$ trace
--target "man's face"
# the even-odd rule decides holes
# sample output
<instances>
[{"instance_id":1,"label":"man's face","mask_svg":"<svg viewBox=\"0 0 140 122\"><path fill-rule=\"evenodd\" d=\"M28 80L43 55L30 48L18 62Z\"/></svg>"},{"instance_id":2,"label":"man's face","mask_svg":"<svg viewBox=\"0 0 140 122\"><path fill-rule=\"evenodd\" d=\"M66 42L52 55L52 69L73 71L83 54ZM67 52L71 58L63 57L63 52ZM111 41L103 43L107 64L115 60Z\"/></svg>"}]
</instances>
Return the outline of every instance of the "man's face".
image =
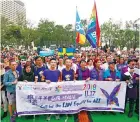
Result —
<instances>
[{"instance_id":1,"label":"man's face","mask_svg":"<svg viewBox=\"0 0 140 122\"><path fill-rule=\"evenodd\" d=\"M72 61L67 59L65 63L66 67L71 67Z\"/></svg>"},{"instance_id":2,"label":"man's face","mask_svg":"<svg viewBox=\"0 0 140 122\"><path fill-rule=\"evenodd\" d=\"M77 61L80 62L81 61L81 57L79 56L78 55Z\"/></svg>"},{"instance_id":3,"label":"man's face","mask_svg":"<svg viewBox=\"0 0 140 122\"><path fill-rule=\"evenodd\" d=\"M54 68L58 65L55 64L57 64L56 60L52 60L50 61L50 65L53 69Z\"/></svg>"},{"instance_id":4,"label":"man's face","mask_svg":"<svg viewBox=\"0 0 140 122\"><path fill-rule=\"evenodd\" d=\"M38 66L42 65L42 59L40 58L39 57L36 61L36 65L40 65Z\"/></svg>"},{"instance_id":5,"label":"man's face","mask_svg":"<svg viewBox=\"0 0 140 122\"><path fill-rule=\"evenodd\" d=\"M112 58L111 60L111 56L108 56L107 58L107 62L111 62Z\"/></svg>"},{"instance_id":6,"label":"man's face","mask_svg":"<svg viewBox=\"0 0 140 122\"><path fill-rule=\"evenodd\" d=\"M120 62L121 64L124 63L124 59L122 58L120 58Z\"/></svg>"},{"instance_id":7,"label":"man's face","mask_svg":"<svg viewBox=\"0 0 140 122\"><path fill-rule=\"evenodd\" d=\"M140 68L140 58L137 63L138 68Z\"/></svg>"},{"instance_id":8,"label":"man's face","mask_svg":"<svg viewBox=\"0 0 140 122\"><path fill-rule=\"evenodd\" d=\"M23 67L26 63L26 60L21 59L23 60L21 60L21 64Z\"/></svg>"},{"instance_id":9,"label":"man's face","mask_svg":"<svg viewBox=\"0 0 140 122\"><path fill-rule=\"evenodd\" d=\"M137 64L136 63L135 61L131 61L130 64L131 67L133 67Z\"/></svg>"},{"instance_id":10,"label":"man's face","mask_svg":"<svg viewBox=\"0 0 140 122\"><path fill-rule=\"evenodd\" d=\"M119 57L116 57L116 61L119 61Z\"/></svg>"},{"instance_id":11,"label":"man's face","mask_svg":"<svg viewBox=\"0 0 140 122\"><path fill-rule=\"evenodd\" d=\"M114 63L109 65L109 69L113 69L114 71L115 67L115 64Z\"/></svg>"},{"instance_id":12,"label":"man's face","mask_svg":"<svg viewBox=\"0 0 140 122\"><path fill-rule=\"evenodd\" d=\"M11 62L10 67L13 71L15 71L17 67L17 63L15 62Z\"/></svg>"}]
</instances>

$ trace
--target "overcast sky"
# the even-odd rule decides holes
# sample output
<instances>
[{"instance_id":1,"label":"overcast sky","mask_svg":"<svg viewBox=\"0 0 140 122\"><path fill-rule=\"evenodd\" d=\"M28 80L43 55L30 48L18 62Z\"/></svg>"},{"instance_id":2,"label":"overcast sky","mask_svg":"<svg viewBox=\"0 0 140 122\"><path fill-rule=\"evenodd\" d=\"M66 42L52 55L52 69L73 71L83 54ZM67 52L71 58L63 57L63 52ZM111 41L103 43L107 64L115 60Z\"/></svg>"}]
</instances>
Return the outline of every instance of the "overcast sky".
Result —
<instances>
[{"instance_id":1,"label":"overcast sky","mask_svg":"<svg viewBox=\"0 0 140 122\"><path fill-rule=\"evenodd\" d=\"M48 18L48 19L56 22L56 24L60 24L64 25L69 24L73 24L75 23L76 9L76 5L81 19L89 19L94 3L94 0L20 0L23 1L25 4L26 8L26 12L27 20L29 20L35 25L37 25L40 19L43 18ZM101 24L106 21L110 18L113 18L114 21L117 21L122 20L123 22L127 20L135 20L139 18L140 18L140 0L96 0L96 4L98 13L99 24Z\"/></svg>"}]
</instances>

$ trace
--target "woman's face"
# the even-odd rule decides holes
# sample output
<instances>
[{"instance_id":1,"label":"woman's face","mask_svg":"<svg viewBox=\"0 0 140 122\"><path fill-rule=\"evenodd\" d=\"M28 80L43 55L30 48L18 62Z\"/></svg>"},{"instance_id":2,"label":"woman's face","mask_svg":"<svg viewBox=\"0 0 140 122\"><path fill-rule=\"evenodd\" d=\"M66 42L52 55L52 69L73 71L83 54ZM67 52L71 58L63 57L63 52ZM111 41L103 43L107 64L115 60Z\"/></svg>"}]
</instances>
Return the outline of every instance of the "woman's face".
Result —
<instances>
[{"instance_id":1,"label":"woman's face","mask_svg":"<svg viewBox=\"0 0 140 122\"><path fill-rule=\"evenodd\" d=\"M59 60L59 64L63 64L63 59L61 57Z\"/></svg>"},{"instance_id":2,"label":"woman's face","mask_svg":"<svg viewBox=\"0 0 140 122\"><path fill-rule=\"evenodd\" d=\"M93 65L93 61L91 59L88 63L89 65Z\"/></svg>"},{"instance_id":3,"label":"woman's face","mask_svg":"<svg viewBox=\"0 0 140 122\"><path fill-rule=\"evenodd\" d=\"M29 66L27 66L25 70L26 70L27 74L28 73L31 71L31 67Z\"/></svg>"},{"instance_id":4,"label":"woman's face","mask_svg":"<svg viewBox=\"0 0 140 122\"><path fill-rule=\"evenodd\" d=\"M48 57L45 57L45 62L48 62Z\"/></svg>"},{"instance_id":5,"label":"woman's face","mask_svg":"<svg viewBox=\"0 0 140 122\"><path fill-rule=\"evenodd\" d=\"M4 60L4 63L7 63L9 61L6 57Z\"/></svg>"},{"instance_id":6,"label":"woman's face","mask_svg":"<svg viewBox=\"0 0 140 122\"><path fill-rule=\"evenodd\" d=\"M93 61L96 57L94 56L92 56Z\"/></svg>"},{"instance_id":7,"label":"woman's face","mask_svg":"<svg viewBox=\"0 0 140 122\"><path fill-rule=\"evenodd\" d=\"M100 67L101 65L101 61L99 61L96 63L96 67Z\"/></svg>"},{"instance_id":8,"label":"woman's face","mask_svg":"<svg viewBox=\"0 0 140 122\"><path fill-rule=\"evenodd\" d=\"M82 68L85 68L86 64L86 62L82 61L80 65Z\"/></svg>"}]
</instances>

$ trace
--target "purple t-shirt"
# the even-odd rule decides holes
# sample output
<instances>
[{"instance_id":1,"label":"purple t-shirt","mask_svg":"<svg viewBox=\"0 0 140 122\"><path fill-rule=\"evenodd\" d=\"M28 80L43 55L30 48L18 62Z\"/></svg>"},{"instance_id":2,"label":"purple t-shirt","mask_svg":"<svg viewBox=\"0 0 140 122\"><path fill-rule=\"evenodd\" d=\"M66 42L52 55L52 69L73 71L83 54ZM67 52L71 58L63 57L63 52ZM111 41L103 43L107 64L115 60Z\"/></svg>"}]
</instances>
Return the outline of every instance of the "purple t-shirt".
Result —
<instances>
[{"instance_id":1,"label":"purple t-shirt","mask_svg":"<svg viewBox=\"0 0 140 122\"><path fill-rule=\"evenodd\" d=\"M60 71L56 69L57 70L52 70L46 69L48 70L45 70L43 74L45 78L45 80L50 80L52 82L57 82L60 76Z\"/></svg>"},{"instance_id":2,"label":"purple t-shirt","mask_svg":"<svg viewBox=\"0 0 140 122\"><path fill-rule=\"evenodd\" d=\"M90 72L88 68L84 70L82 70L79 68L78 70L77 68L76 74L78 75L78 79L76 80L85 80L90 77Z\"/></svg>"},{"instance_id":3,"label":"purple t-shirt","mask_svg":"<svg viewBox=\"0 0 140 122\"><path fill-rule=\"evenodd\" d=\"M112 76L110 76L113 80L114 82L116 79L116 72L114 71L115 72L111 71L110 70L110 75Z\"/></svg>"},{"instance_id":4,"label":"purple t-shirt","mask_svg":"<svg viewBox=\"0 0 140 122\"><path fill-rule=\"evenodd\" d=\"M44 67L46 66L39 67L35 66L34 69L34 75L37 76L38 76L38 82L41 82L41 76L40 72L44 72L46 68Z\"/></svg>"},{"instance_id":5,"label":"purple t-shirt","mask_svg":"<svg viewBox=\"0 0 140 122\"><path fill-rule=\"evenodd\" d=\"M74 71L75 70L71 69L68 71L64 68L62 71L62 80L65 81L73 81L74 79Z\"/></svg>"}]
</instances>

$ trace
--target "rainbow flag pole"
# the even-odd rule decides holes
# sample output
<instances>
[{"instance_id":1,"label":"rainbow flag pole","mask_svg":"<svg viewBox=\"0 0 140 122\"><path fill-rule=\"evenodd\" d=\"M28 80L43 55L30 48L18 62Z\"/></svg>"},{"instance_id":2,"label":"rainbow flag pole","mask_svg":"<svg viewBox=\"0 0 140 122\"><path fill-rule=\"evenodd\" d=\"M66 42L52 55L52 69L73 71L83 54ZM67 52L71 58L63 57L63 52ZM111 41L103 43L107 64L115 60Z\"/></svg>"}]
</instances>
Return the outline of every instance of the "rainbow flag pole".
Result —
<instances>
[{"instance_id":1,"label":"rainbow flag pole","mask_svg":"<svg viewBox=\"0 0 140 122\"><path fill-rule=\"evenodd\" d=\"M96 7L96 3L94 0L94 6L92 10L92 14L91 15L90 20L86 34L86 37L89 42L93 48L97 48L97 54L98 52L98 47L102 46L101 45L100 34L100 29L98 19L97 8Z\"/></svg>"}]
</instances>

